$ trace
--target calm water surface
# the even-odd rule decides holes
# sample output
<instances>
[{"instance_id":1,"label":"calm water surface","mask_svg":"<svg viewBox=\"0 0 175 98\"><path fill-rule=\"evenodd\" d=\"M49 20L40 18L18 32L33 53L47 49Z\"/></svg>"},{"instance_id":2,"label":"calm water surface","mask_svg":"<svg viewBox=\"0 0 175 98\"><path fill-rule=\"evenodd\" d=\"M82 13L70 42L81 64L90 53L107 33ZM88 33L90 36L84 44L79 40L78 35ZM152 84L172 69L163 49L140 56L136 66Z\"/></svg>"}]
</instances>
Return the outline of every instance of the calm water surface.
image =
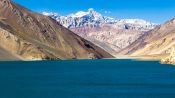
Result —
<instances>
[{"instance_id":1,"label":"calm water surface","mask_svg":"<svg viewBox=\"0 0 175 98\"><path fill-rule=\"evenodd\" d=\"M170 65L162 65L155 61L145 62L141 61L121 60L80 60L78 61L53 61L31 62L0 62L0 98L175 98L175 67Z\"/></svg>"}]
</instances>

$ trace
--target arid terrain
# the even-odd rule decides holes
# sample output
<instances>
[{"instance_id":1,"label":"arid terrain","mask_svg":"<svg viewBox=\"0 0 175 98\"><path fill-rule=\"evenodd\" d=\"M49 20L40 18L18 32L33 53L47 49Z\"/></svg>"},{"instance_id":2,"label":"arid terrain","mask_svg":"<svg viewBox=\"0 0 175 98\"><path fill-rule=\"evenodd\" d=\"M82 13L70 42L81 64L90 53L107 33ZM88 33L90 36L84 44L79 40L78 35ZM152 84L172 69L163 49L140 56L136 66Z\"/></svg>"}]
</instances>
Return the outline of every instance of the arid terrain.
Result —
<instances>
[{"instance_id":1,"label":"arid terrain","mask_svg":"<svg viewBox=\"0 0 175 98\"><path fill-rule=\"evenodd\" d=\"M56 20L65 27L69 29L75 33L91 42L105 50L113 55L115 55L115 53L125 48L131 44L144 34L146 32L153 29L157 26L157 24L141 19L118 19L112 18L108 16L105 16L99 12L98 12L92 8L91 8L87 10L89 11L79 11L75 13L70 14L66 16L60 16L59 14L50 12L43 12L44 15L49 16Z\"/></svg>"},{"instance_id":2,"label":"arid terrain","mask_svg":"<svg viewBox=\"0 0 175 98\"><path fill-rule=\"evenodd\" d=\"M94 9L89 9L88 12L79 12L70 16L57 16L48 14L44 15L33 12L15 3L10 0L1 0L0 3L0 60L37 60L62 59L60 60L69 59L83 59L106 58L133 58L147 60L161 60L162 63L175 63L175 18L161 25L157 25L153 23L144 20L134 19L130 19L116 20L112 18L103 16L99 13L93 10Z\"/></svg>"},{"instance_id":3,"label":"arid terrain","mask_svg":"<svg viewBox=\"0 0 175 98\"><path fill-rule=\"evenodd\" d=\"M171 58L170 62L171 61L172 62L174 54L175 42L175 19L173 19L171 20L160 26L159 26L152 30L146 33L136 41L129 46L127 47L123 50L119 52L118 53L116 56L119 55L127 55L133 57L139 57L145 59L153 59L162 60L164 62L169 63L165 60L170 60L167 58Z\"/></svg>"},{"instance_id":4,"label":"arid terrain","mask_svg":"<svg viewBox=\"0 0 175 98\"><path fill-rule=\"evenodd\" d=\"M57 22L51 18L31 11L9 0L0 0L0 51L1 49L0 56L0 60L17 60L21 59L26 60L33 60L54 59L72 59L105 58L111 58L114 56L112 56L108 53L102 49L96 46L90 42L80 37L64 27Z\"/></svg>"}]
</instances>

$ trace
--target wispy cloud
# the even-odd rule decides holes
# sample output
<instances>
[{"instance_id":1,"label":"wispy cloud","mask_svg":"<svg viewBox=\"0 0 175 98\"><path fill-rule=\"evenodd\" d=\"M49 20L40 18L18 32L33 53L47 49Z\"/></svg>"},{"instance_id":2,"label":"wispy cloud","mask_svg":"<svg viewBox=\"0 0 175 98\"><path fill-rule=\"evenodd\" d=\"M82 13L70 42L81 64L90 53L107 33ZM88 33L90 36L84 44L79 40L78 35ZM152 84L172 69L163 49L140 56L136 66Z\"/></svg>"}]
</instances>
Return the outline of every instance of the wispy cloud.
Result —
<instances>
[{"instance_id":1,"label":"wispy cloud","mask_svg":"<svg viewBox=\"0 0 175 98\"><path fill-rule=\"evenodd\" d=\"M104 12L105 14L109 14L113 12L105 10Z\"/></svg>"},{"instance_id":2,"label":"wispy cloud","mask_svg":"<svg viewBox=\"0 0 175 98\"><path fill-rule=\"evenodd\" d=\"M110 14L113 13L109 10L101 9L101 13L102 12L106 14Z\"/></svg>"}]
</instances>

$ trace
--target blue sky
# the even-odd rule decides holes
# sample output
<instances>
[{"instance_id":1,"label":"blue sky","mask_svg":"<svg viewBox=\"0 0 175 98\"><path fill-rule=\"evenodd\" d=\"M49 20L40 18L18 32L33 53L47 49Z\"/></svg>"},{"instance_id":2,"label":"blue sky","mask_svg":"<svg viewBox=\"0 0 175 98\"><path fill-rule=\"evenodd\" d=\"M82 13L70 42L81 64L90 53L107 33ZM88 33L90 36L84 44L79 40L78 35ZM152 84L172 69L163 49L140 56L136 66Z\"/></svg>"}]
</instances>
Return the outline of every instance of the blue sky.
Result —
<instances>
[{"instance_id":1,"label":"blue sky","mask_svg":"<svg viewBox=\"0 0 175 98\"><path fill-rule=\"evenodd\" d=\"M58 13L62 15L66 15L72 13L74 13L81 10L85 11L90 8L93 8L98 11L107 16L110 16L118 19L127 18L139 18L158 23L162 23L170 19L175 17L175 0L12 0L34 11L40 12L45 11L57 12ZM109 13L104 13L107 12Z\"/></svg>"}]
</instances>

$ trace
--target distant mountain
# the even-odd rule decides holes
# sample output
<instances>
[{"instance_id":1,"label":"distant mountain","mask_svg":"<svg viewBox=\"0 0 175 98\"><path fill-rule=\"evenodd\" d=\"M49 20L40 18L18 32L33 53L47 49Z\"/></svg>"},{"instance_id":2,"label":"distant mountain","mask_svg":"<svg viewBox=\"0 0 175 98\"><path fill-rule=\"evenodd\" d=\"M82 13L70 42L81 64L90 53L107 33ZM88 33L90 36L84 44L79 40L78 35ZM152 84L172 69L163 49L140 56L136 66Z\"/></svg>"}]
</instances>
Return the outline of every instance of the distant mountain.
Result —
<instances>
[{"instance_id":1,"label":"distant mountain","mask_svg":"<svg viewBox=\"0 0 175 98\"><path fill-rule=\"evenodd\" d=\"M39 14L33 12L17 4L10 0L0 0L0 60L33 60L54 59L74 59L95 58L105 58L112 57L110 54L88 41L78 36L66 28L61 25L53 19L49 17Z\"/></svg>"},{"instance_id":2,"label":"distant mountain","mask_svg":"<svg viewBox=\"0 0 175 98\"><path fill-rule=\"evenodd\" d=\"M61 24L67 28L68 28L77 34L90 41L109 52L113 54L122 49L126 47L132 43L136 40L146 32L153 29L158 25L141 19L115 19L110 17L104 16L98 12L91 8L87 12L81 11L78 12L74 14L72 14L65 16L61 16L56 13L51 13L43 12L43 14L51 17L56 20Z\"/></svg>"},{"instance_id":3,"label":"distant mountain","mask_svg":"<svg viewBox=\"0 0 175 98\"><path fill-rule=\"evenodd\" d=\"M65 16L60 16L56 13L51 13L43 12L44 15L50 16L59 22L64 26L68 28L75 28L85 26L91 26L96 27L104 23L106 23L115 22L116 20L112 18L104 16L103 16L99 13L95 11L95 10L91 8L90 10L89 8L87 12L80 11L74 14L72 14Z\"/></svg>"},{"instance_id":4,"label":"distant mountain","mask_svg":"<svg viewBox=\"0 0 175 98\"><path fill-rule=\"evenodd\" d=\"M159 59L157 60L163 59L163 61L167 63L168 62L175 62L175 50L174 52L175 46L175 19L173 19L171 20L160 26L159 26L152 30L146 33L141 37L133 43L127 47L123 50L118 53L120 55L128 55L133 57L137 57L145 59Z\"/></svg>"},{"instance_id":5,"label":"distant mountain","mask_svg":"<svg viewBox=\"0 0 175 98\"><path fill-rule=\"evenodd\" d=\"M154 28L156 24L154 23L149 22L141 19L120 19L120 20L105 16L104 16L98 12L91 8L86 12L82 11L80 11L74 14L72 14L65 16L61 16L56 13L48 12L50 13L46 12L43 12L43 14L47 16L51 16L51 17L59 22L64 26L71 29L72 28L77 28L86 26L97 27L98 27L105 24L113 24L119 28L126 29L143 30L149 30Z\"/></svg>"}]
</instances>

